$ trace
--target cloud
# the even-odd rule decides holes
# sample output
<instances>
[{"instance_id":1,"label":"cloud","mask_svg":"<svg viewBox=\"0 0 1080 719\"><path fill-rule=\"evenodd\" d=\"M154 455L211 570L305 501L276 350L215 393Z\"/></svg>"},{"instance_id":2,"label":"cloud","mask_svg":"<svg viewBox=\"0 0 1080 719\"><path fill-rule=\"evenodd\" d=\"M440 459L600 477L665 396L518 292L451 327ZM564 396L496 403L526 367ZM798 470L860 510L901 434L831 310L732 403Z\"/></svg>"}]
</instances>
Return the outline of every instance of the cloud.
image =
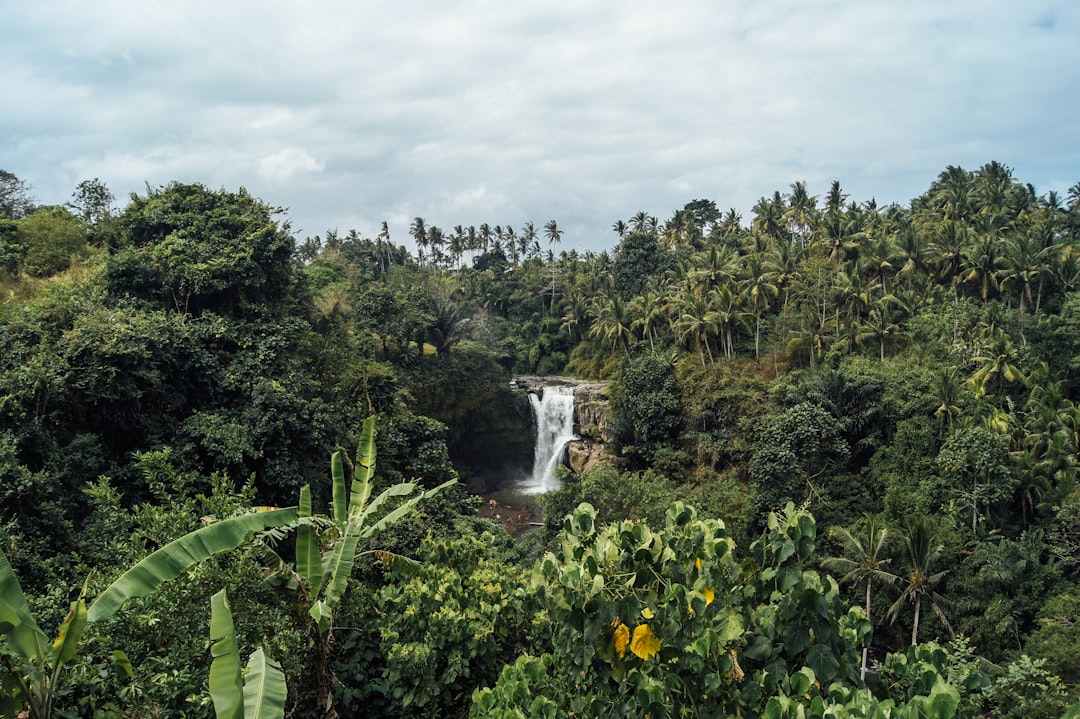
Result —
<instances>
[{"instance_id":1,"label":"cloud","mask_svg":"<svg viewBox=\"0 0 1080 719\"><path fill-rule=\"evenodd\" d=\"M258 166L259 175L264 179L277 183L284 183L290 180L294 175L321 172L325 164L317 160L304 150L296 147L287 147L261 159Z\"/></svg>"},{"instance_id":2,"label":"cloud","mask_svg":"<svg viewBox=\"0 0 1080 719\"><path fill-rule=\"evenodd\" d=\"M1068 0L1036 0L987 6L979 0L890 2L871 0L831 0L822 3L683 0L583 4L567 0L496 3L489 0L325 3L194 2L177 4L40 0L12 6L0 31L0 57L13 101L0 106L0 166L30 181L42 202L64 202L79 180L99 176L119 196L173 180L247 188L271 204L287 206L297 231L317 233L332 226L374 234L383 218L400 239L415 215L441 226L557 221L568 230L565 245L611 246L610 224L642 208L664 219L690 199L705 197L749 215L755 200L802 179L818 195L836 178L854 198L904 202L922 191L948 163L974 167L995 158L1038 186L1074 174L1080 165L1080 69L1074 61L1080 30L1080 5Z\"/></svg>"}]
</instances>

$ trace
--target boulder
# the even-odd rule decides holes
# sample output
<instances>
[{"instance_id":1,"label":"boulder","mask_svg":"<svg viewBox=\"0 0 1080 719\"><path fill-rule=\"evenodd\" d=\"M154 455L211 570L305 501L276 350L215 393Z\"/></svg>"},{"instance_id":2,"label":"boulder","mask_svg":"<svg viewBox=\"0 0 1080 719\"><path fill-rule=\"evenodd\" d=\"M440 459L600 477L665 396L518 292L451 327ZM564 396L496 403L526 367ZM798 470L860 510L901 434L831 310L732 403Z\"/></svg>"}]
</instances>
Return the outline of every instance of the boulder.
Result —
<instances>
[{"instance_id":1,"label":"boulder","mask_svg":"<svg viewBox=\"0 0 1080 719\"><path fill-rule=\"evenodd\" d=\"M567 445L567 462L572 471L579 474L594 468L600 463L604 455L603 445L586 440L574 440Z\"/></svg>"}]
</instances>

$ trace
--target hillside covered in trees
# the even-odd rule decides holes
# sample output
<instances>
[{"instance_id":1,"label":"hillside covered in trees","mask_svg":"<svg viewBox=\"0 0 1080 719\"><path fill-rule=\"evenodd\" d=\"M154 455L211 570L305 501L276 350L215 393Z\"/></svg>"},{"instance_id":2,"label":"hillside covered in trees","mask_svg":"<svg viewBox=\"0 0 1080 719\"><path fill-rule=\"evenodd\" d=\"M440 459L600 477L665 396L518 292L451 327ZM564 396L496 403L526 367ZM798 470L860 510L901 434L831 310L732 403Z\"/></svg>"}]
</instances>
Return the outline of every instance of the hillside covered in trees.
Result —
<instances>
[{"instance_id":1,"label":"hillside covered in trees","mask_svg":"<svg viewBox=\"0 0 1080 719\"><path fill-rule=\"evenodd\" d=\"M640 211L614 222L611 252L565 251L557 220L446 229L418 216L407 239L349 231L294 238L284 212L246 193L175 183L132 196L123 208L99 180L81 182L68 205L37 207L24 180L0 170L0 716L187 717L234 716L759 717L1053 717L1080 714L1080 600L1080 183L1063 198L1023 183L992 161L975 171L949 166L907 207L851 198L837 181L819 197L799 181L758 201L750 218L697 198L662 220ZM545 525L517 541L478 515L468 481L529 460L529 404L507 381L519 373L609 380L611 397L603 463L543 497ZM263 708L236 704L244 682ZM237 655L253 654L242 680ZM154 569L128 581L132 565Z\"/></svg>"}]
</instances>

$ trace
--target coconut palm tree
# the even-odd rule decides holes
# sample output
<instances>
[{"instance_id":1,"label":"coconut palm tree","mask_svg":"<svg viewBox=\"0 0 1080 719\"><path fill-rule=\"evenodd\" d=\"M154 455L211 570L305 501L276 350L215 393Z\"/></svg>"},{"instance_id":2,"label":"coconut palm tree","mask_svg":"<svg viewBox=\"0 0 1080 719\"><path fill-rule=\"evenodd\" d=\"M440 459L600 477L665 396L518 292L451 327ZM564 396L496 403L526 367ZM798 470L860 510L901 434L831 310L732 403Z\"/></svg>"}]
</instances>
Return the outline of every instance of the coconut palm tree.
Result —
<instances>
[{"instance_id":1,"label":"coconut palm tree","mask_svg":"<svg viewBox=\"0 0 1080 719\"><path fill-rule=\"evenodd\" d=\"M942 367L935 375L934 386L936 398L939 402L934 414L951 435L955 421L964 412L960 406L961 388L961 383L958 369L954 367Z\"/></svg>"},{"instance_id":2,"label":"coconut palm tree","mask_svg":"<svg viewBox=\"0 0 1080 719\"><path fill-rule=\"evenodd\" d=\"M614 350L622 349L625 356L629 359L629 347L634 338L632 327L632 318L630 310L617 293L612 292L606 299L598 300L592 309L591 316L593 321L589 331L590 336L599 337L603 346L609 346Z\"/></svg>"},{"instance_id":3,"label":"coconut palm tree","mask_svg":"<svg viewBox=\"0 0 1080 719\"><path fill-rule=\"evenodd\" d=\"M428 232L426 222L422 217L416 217L410 227L410 235L414 240L417 247L418 258L419 264L423 265L424 253L424 249L428 240Z\"/></svg>"},{"instance_id":4,"label":"coconut palm tree","mask_svg":"<svg viewBox=\"0 0 1080 719\"><path fill-rule=\"evenodd\" d=\"M902 593L886 613L890 623L894 623L906 604L914 604L914 617L910 645L917 646L923 600L927 602L933 612L952 635L952 629L943 610L947 601L933 589L943 580L948 571L933 572L934 566L940 558L942 547L924 517L917 517L902 534L902 558L906 575L901 575Z\"/></svg>"},{"instance_id":5,"label":"coconut palm tree","mask_svg":"<svg viewBox=\"0 0 1080 719\"><path fill-rule=\"evenodd\" d=\"M1016 364L1016 356L1014 344L1005 332L992 324L985 332L990 341L986 350L972 358L972 362L980 366L970 379L987 383L995 379L998 383L998 395L999 399L1004 397L1004 387L1006 383L1017 383L1027 386L1027 379Z\"/></svg>"},{"instance_id":6,"label":"coconut palm tree","mask_svg":"<svg viewBox=\"0 0 1080 719\"><path fill-rule=\"evenodd\" d=\"M679 315L672 328L678 333L681 341L686 342L693 340L704 368L706 365L705 358L707 352L710 364L714 361L709 343L709 335L715 333L717 329L709 307L707 299L692 292L683 291L678 297L677 304Z\"/></svg>"},{"instance_id":7,"label":"coconut palm tree","mask_svg":"<svg viewBox=\"0 0 1080 719\"><path fill-rule=\"evenodd\" d=\"M842 527L833 527L830 531L830 537L838 541L845 556L826 558L822 564L828 570L843 573L840 582L865 583L865 609L867 620L871 619L872 584L876 581L888 584L894 584L899 581L899 577L885 569L891 560L884 555L894 537L886 527L878 527L873 514L865 513L863 519L861 530L856 534ZM865 681L867 668L868 646L863 648L860 678Z\"/></svg>"}]
</instances>

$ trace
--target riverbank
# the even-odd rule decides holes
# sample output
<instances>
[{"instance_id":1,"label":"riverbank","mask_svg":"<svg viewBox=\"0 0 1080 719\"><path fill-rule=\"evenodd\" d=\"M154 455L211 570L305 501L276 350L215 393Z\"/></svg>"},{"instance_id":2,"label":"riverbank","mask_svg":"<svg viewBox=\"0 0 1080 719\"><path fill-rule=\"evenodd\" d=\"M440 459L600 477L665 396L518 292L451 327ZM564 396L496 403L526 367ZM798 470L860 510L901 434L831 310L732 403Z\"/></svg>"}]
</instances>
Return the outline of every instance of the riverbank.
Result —
<instances>
[{"instance_id":1,"label":"riverbank","mask_svg":"<svg viewBox=\"0 0 1080 719\"><path fill-rule=\"evenodd\" d=\"M536 529L542 524L543 519L542 510L537 503L528 501L525 497L504 491L500 491L486 497L478 508L478 516L497 522L512 536L517 537Z\"/></svg>"}]
</instances>

